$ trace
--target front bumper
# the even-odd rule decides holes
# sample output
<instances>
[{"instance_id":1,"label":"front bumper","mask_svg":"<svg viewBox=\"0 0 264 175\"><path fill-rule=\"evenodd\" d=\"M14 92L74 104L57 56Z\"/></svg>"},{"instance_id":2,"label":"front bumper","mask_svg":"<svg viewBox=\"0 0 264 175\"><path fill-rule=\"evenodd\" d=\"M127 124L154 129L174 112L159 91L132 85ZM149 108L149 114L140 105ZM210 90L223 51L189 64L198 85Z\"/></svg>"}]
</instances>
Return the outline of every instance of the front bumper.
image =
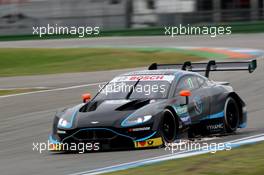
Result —
<instances>
[{"instance_id":1,"label":"front bumper","mask_svg":"<svg viewBox=\"0 0 264 175\"><path fill-rule=\"evenodd\" d=\"M50 135L49 140L50 145L49 147L51 151L73 151L71 150L66 150L65 147L69 149L69 146L65 146L64 144L70 145L87 144L91 145L98 144L100 149L98 150L107 150L130 149L138 149L143 148L158 147L163 145L162 139L156 131L142 132L140 134L136 133L141 137L135 137L125 132L119 132L113 129L105 128L81 128L83 129L76 130L70 134ZM97 150L86 150L89 151L99 151Z\"/></svg>"}]
</instances>

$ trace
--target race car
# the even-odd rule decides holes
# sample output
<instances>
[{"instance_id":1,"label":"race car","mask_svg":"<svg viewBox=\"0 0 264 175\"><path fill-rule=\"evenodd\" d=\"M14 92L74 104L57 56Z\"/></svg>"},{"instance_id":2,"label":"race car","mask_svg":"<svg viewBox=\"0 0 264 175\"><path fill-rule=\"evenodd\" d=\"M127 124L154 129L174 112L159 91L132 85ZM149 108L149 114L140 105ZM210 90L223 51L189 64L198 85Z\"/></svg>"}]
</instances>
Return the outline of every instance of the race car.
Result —
<instances>
[{"instance_id":1,"label":"race car","mask_svg":"<svg viewBox=\"0 0 264 175\"><path fill-rule=\"evenodd\" d=\"M90 143L89 148L97 150L128 149L136 149L152 147L161 147L168 143L172 143L184 137L189 138L214 134L233 133L239 128L245 128L247 124L247 112L245 103L227 82L219 82L208 79L210 71L239 71L248 70L250 74L257 68L257 60L229 62L217 62L212 60L207 63L196 63L186 62L183 64L161 64L153 63L148 70L135 71L117 76L102 87L92 99L90 94L83 94L83 103L77 105L63 110L56 113L54 120L52 132L49 137L50 150L55 151L69 151L63 147L66 144L71 144ZM206 72L204 76L197 72Z\"/></svg>"}]
</instances>

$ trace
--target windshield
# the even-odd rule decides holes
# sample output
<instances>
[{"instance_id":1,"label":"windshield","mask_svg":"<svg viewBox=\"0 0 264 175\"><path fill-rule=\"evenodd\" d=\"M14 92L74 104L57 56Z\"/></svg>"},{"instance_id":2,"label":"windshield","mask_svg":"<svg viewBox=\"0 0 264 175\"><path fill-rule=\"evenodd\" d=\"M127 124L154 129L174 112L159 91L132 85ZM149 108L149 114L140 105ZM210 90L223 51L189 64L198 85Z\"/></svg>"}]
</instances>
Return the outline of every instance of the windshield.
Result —
<instances>
[{"instance_id":1,"label":"windshield","mask_svg":"<svg viewBox=\"0 0 264 175\"><path fill-rule=\"evenodd\" d=\"M95 98L95 100L107 100L128 99L158 99L167 98L168 93L171 83L175 76L171 75L139 75L141 76L135 75L137 76L127 76L117 77L108 83L105 87L101 89Z\"/></svg>"}]
</instances>

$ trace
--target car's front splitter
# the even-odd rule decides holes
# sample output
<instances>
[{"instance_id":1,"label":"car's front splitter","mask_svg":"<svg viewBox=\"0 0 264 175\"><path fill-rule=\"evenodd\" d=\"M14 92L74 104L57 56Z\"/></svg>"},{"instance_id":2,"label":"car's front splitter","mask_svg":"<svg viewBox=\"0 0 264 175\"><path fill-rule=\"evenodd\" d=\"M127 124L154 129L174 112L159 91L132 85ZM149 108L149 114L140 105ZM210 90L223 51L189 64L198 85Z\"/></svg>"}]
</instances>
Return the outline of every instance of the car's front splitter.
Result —
<instances>
[{"instance_id":1,"label":"car's front splitter","mask_svg":"<svg viewBox=\"0 0 264 175\"><path fill-rule=\"evenodd\" d=\"M111 138L103 139L105 138L96 139L96 138L85 140L80 139L76 140L75 135L72 135L60 142L57 140L51 135L50 134L49 140L50 144L49 147L50 151L72 151L70 150L65 150L65 145L63 144L69 144L76 143L74 144L85 143L98 143L100 146L100 150L106 150L127 149L138 149L143 148L158 147L163 145L163 143L162 139L156 131L155 131L148 135L144 137L137 139L135 139L129 136L122 134L116 132L109 129L106 130L114 133L116 135L112 138Z\"/></svg>"}]
</instances>

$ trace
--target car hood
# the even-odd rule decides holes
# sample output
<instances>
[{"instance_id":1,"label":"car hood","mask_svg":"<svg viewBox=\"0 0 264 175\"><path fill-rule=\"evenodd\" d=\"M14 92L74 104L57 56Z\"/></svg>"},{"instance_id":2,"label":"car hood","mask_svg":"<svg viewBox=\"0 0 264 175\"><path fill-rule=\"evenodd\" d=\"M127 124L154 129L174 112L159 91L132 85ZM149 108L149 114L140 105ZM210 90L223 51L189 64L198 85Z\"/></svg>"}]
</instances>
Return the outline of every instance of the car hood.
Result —
<instances>
[{"instance_id":1,"label":"car hood","mask_svg":"<svg viewBox=\"0 0 264 175\"><path fill-rule=\"evenodd\" d=\"M67 109L61 117L67 120L70 124L68 128L76 128L97 127L120 127L121 122L130 115L135 115L139 116L146 115L154 115L164 109L161 104L164 104L165 100L158 100L140 99L135 100L115 100L93 101L86 104L78 105L72 108Z\"/></svg>"}]
</instances>

